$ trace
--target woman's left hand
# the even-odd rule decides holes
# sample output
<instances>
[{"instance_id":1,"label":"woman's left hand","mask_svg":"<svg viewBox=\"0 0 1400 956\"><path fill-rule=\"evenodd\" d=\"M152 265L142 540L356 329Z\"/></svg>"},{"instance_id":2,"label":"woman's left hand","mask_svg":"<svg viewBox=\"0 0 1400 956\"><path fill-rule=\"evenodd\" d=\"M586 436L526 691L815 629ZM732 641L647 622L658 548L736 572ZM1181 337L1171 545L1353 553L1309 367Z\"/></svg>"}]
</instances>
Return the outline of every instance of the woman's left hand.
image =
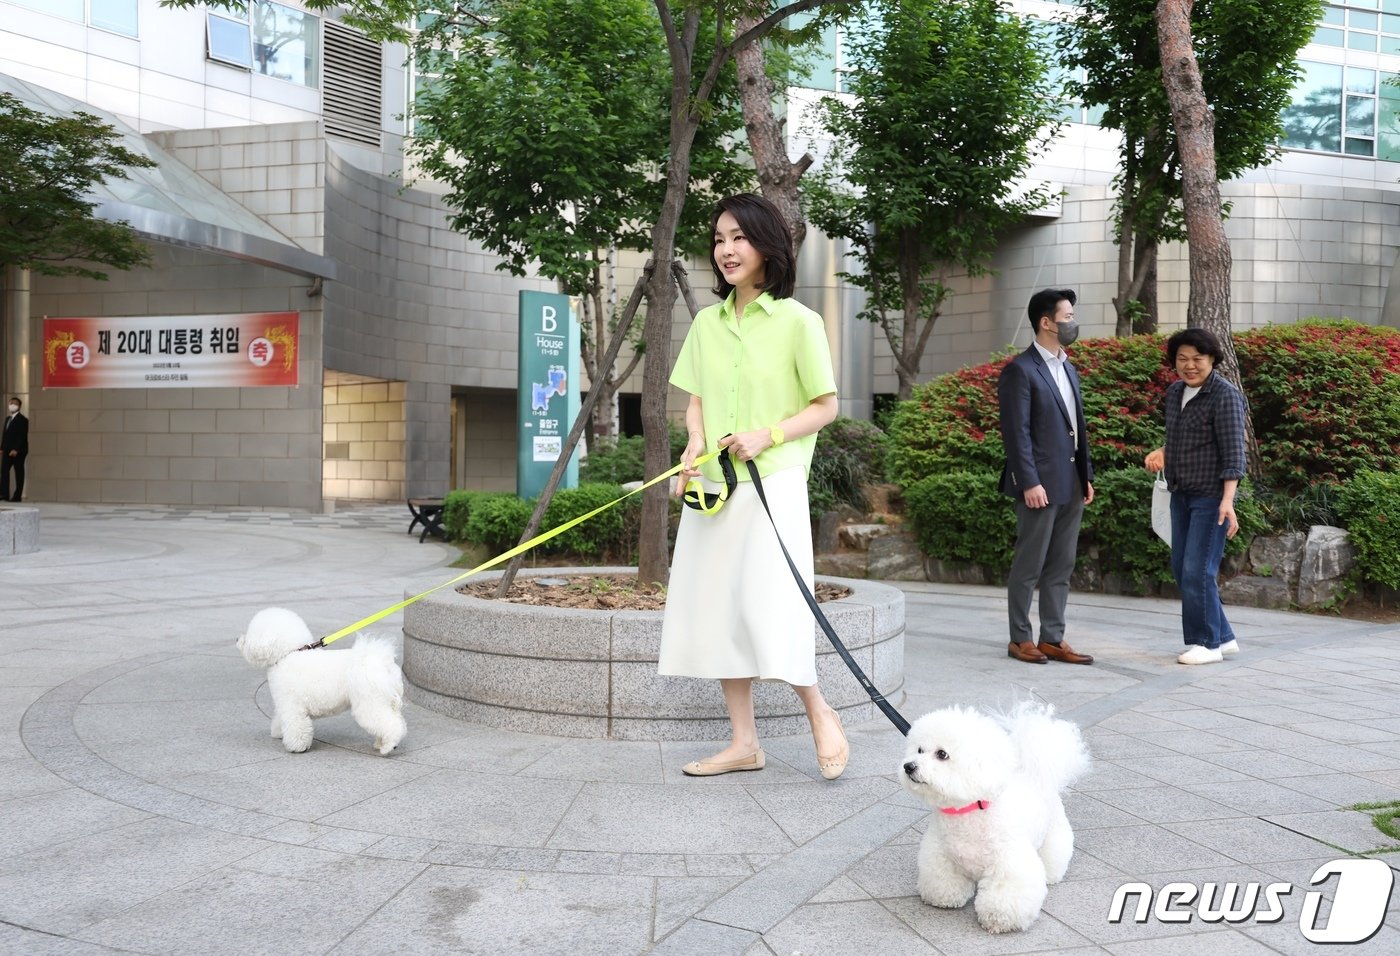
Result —
<instances>
[{"instance_id":1,"label":"woman's left hand","mask_svg":"<svg viewBox=\"0 0 1400 956\"><path fill-rule=\"evenodd\" d=\"M1227 525L1227 539L1234 537L1240 528L1232 501L1222 500L1218 513L1217 525Z\"/></svg>"},{"instance_id":2,"label":"woman's left hand","mask_svg":"<svg viewBox=\"0 0 1400 956\"><path fill-rule=\"evenodd\" d=\"M772 434L766 429L762 429L729 435L719 441L720 448L728 448L732 457L739 461L747 461L756 458L760 453L773 446Z\"/></svg>"}]
</instances>

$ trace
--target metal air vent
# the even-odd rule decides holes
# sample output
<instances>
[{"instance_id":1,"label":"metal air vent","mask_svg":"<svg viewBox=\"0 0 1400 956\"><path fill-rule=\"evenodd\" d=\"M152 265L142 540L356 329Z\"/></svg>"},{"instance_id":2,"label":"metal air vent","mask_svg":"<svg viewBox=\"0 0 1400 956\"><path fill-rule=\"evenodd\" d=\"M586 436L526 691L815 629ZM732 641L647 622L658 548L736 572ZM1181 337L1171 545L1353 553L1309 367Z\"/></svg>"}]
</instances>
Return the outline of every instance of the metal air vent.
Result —
<instances>
[{"instance_id":1,"label":"metal air vent","mask_svg":"<svg viewBox=\"0 0 1400 956\"><path fill-rule=\"evenodd\" d=\"M375 148L381 147L382 89L382 48L363 34L346 26L328 20L324 23L323 72L323 119L326 134Z\"/></svg>"}]
</instances>

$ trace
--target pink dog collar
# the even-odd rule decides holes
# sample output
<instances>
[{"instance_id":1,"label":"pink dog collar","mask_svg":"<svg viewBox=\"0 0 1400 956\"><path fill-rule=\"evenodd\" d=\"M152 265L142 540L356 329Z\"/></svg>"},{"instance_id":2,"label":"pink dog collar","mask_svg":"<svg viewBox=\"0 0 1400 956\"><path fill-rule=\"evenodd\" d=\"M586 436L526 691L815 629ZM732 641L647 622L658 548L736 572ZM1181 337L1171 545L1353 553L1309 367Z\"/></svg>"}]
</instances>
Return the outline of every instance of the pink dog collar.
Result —
<instances>
[{"instance_id":1,"label":"pink dog collar","mask_svg":"<svg viewBox=\"0 0 1400 956\"><path fill-rule=\"evenodd\" d=\"M984 810L989 808L991 802L984 800L979 800L965 806L958 808L940 808L940 813L951 815L961 815L976 810Z\"/></svg>"}]
</instances>

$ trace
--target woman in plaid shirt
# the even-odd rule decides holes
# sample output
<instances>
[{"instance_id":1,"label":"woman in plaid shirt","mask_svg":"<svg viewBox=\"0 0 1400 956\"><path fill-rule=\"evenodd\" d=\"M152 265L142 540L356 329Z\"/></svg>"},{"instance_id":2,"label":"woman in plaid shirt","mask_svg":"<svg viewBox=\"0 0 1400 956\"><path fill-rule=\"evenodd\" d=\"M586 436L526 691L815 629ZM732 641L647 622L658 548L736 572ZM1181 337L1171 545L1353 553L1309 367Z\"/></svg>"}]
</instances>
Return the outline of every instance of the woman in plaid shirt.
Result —
<instances>
[{"instance_id":1,"label":"woman in plaid shirt","mask_svg":"<svg viewBox=\"0 0 1400 956\"><path fill-rule=\"evenodd\" d=\"M1237 487L1245 472L1245 406L1238 388L1214 371L1223 351L1217 338L1209 331L1193 327L1176 333L1167 340L1166 362L1175 369L1180 379L1169 387L1165 395L1166 443L1146 456L1145 465L1152 473L1164 470L1172 498L1172 571L1182 595L1183 635L1187 648L1177 659L1182 664L1210 664L1239 651L1238 644L1223 609L1216 583L1226 541L1239 531L1234 505Z\"/></svg>"}]
</instances>

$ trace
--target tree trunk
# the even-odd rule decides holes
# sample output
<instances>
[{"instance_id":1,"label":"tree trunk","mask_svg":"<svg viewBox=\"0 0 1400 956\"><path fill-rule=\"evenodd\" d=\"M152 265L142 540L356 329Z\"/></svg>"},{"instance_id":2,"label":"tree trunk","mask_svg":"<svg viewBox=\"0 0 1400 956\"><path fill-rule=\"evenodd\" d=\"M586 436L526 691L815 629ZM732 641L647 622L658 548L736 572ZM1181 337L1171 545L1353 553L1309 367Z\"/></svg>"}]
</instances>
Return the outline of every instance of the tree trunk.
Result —
<instances>
[{"instance_id":1,"label":"tree trunk","mask_svg":"<svg viewBox=\"0 0 1400 956\"><path fill-rule=\"evenodd\" d=\"M643 333L646 344L641 410L644 438L644 466L647 477L663 473L671 467L667 407L671 353L671 335L677 287L669 265L674 258L676 234L688 187L691 151L699 119L692 101L691 76L699 11L687 11L683 33L670 48L673 74L669 157L665 196L652 232L652 273L646 289L647 311ZM669 579L668 518L670 488L664 482L643 492L638 553L638 581L664 583Z\"/></svg>"},{"instance_id":2,"label":"tree trunk","mask_svg":"<svg viewBox=\"0 0 1400 956\"><path fill-rule=\"evenodd\" d=\"M1137 299L1141 306L1141 310L1135 319L1132 329L1133 333L1153 333L1157 332L1159 311L1157 282L1158 276L1158 244L1155 238L1140 231L1134 241L1134 248L1141 251L1142 271L1142 281Z\"/></svg>"},{"instance_id":3,"label":"tree trunk","mask_svg":"<svg viewBox=\"0 0 1400 956\"><path fill-rule=\"evenodd\" d=\"M1223 213L1216 168L1213 113L1204 95L1199 66L1194 51L1191 18L1193 0L1158 0L1155 13L1164 85L1171 107L1181 167L1184 215L1188 239L1190 290L1187 318L1188 327L1208 329L1218 338L1224 354L1219 370L1246 395L1246 448L1250 474L1258 479L1261 469L1247 397L1240 378L1238 361L1231 334L1230 299L1231 252L1223 224Z\"/></svg>"},{"instance_id":4,"label":"tree trunk","mask_svg":"<svg viewBox=\"0 0 1400 956\"><path fill-rule=\"evenodd\" d=\"M773 109L774 86L766 73L763 49L759 42L752 42L739 49L735 55L743 113L750 151L756 169L760 192L782 212L791 227L795 254L800 251L806 232L806 222L800 206L798 184L800 178L814 160L808 153L795 163L789 162L783 124L776 116ZM736 21L736 35L741 35L759 24L759 18L741 15Z\"/></svg>"}]
</instances>

